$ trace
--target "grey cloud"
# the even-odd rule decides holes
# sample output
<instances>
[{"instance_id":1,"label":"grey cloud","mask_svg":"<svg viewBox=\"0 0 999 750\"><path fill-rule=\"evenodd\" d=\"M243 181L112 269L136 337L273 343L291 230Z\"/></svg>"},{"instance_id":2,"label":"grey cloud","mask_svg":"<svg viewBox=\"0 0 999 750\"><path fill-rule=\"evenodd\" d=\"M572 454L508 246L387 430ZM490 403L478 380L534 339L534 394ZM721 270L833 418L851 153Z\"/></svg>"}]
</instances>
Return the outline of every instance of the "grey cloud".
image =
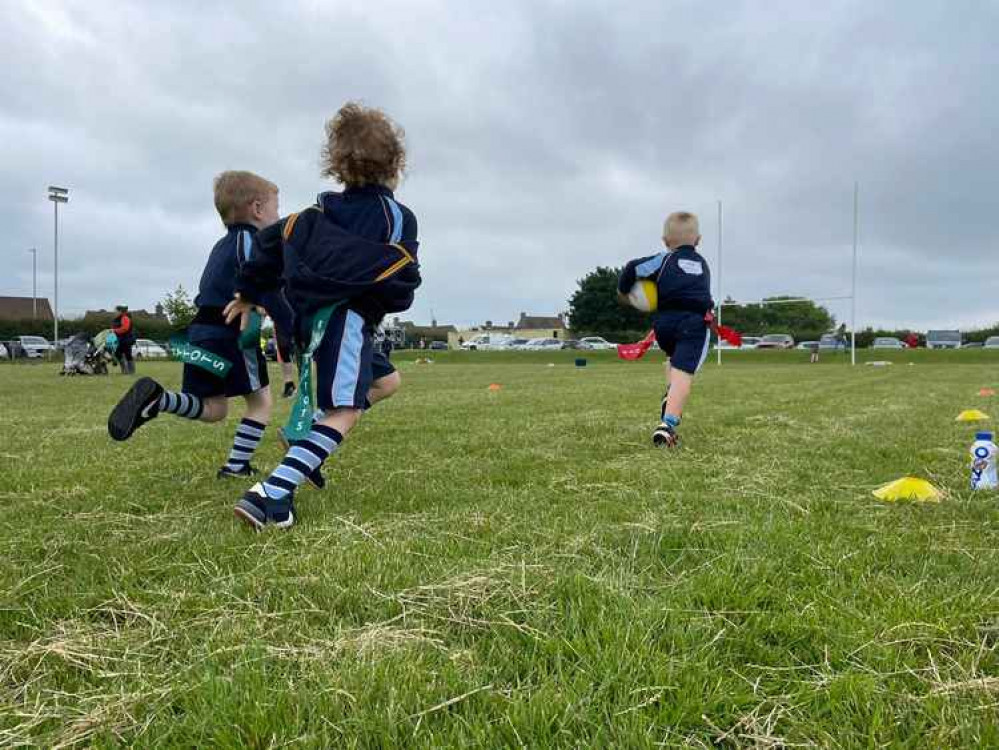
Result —
<instances>
[{"instance_id":1,"label":"grey cloud","mask_svg":"<svg viewBox=\"0 0 999 750\"><path fill-rule=\"evenodd\" d=\"M179 281L191 287L220 228L212 212L211 178L225 168L252 168L281 184L284 210L299 208L326 186L317 176L323 123L346 98L359 98L387 109L408 131L411 171L399 195L420 217L425 284L411 315L466 323L562 310L578 278L595 266L613 264L655 250L664 213L682 206L701 213L705 254L716 256L715 200L725 202L725 293L747 300L784 292L836 297L849 289L852 183L859 179L863 193L859 322L911 325L989 323L997 320L993 178L999 163L992 139L999 128L999 105L989 93L997 55L991 37L999 12L988 4L832 3L630 3L618 8L590 2L242 4L239 12L209 4L23 3L4 9L9 75L0 82L0 198L7 210L11 253L0 294L30 290L30 256L18 248L37 245L50 255L51 215L43 190L50 181L65 181L74 191L66 216L62 307L78 311L125 297L149 306ZM847 314L843 303L830 303L839 318Z\"/></svg>"}]
</instances>

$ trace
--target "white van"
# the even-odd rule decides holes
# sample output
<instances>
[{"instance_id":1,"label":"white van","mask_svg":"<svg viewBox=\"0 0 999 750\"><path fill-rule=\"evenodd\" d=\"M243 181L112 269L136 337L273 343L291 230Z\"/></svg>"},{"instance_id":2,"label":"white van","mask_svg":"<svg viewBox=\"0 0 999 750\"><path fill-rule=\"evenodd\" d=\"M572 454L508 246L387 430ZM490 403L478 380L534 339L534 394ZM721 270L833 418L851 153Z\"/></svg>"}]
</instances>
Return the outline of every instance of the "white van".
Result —
<instances>
[{"instance_id":1,"label":"white van","mask_svg":"<svg viewBox=\"0 0 999 750\"><path fill-rule=\"evenodd\" d=\"M510 336L498 334L480 334L475 336L461 345L462 349L467 351L496 349L505 348L511 339Z\"/></svg>"}]
</instances>

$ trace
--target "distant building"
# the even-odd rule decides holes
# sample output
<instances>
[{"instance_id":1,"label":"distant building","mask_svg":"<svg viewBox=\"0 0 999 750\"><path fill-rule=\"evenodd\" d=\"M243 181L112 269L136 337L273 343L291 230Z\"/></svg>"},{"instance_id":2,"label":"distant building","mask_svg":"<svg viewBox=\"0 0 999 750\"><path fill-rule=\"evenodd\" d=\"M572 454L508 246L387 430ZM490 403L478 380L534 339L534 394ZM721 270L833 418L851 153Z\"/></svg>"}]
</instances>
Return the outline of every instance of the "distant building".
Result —
<instances>
[{"instance_id":1,"label":"distant building","mask_svg":"<svg viewBox=\"0 0 999 750\"><path fill-rule=\"evenodd\" d=\"M53 321L53 315L48 298L43 298L1 296L0 301L0 320L19 321L25 321L35 319L45 321Z\"/></svg>"},{"instance_id":2,"label":"distant building","mask_svg":"<svg viewBox=\"0 0 999 750\"><path fill-rule=\"evenodd\" d=\"M505 324L495 324L487 319L481 326L476 326L449 334L448 339L450 348L458 348L460 344L479 334L487 332L500 334L516 338L530 339L541 338L554 338L563 340L571 338L571 331L566 327L565 316L561 314L550 316L529 315L525 312L521 312L518 322L509 321Z\"/></svg>"},{"instance_id":3,"label":"distant building","mask_svg":"<svg viewBox=\"0 0 999 750\"><path fill-rule=\"evenodd\" d=\"M428 344L433 341L448 341L450 335L456 331L454 325L437 325L436 319L431 326L421 326L409 321L403 321L396 317L390 323L386 321L383 326L386 336L390 338L397 347L413 347L418 345L421 339Z\"/></svg>"}]
</instances>

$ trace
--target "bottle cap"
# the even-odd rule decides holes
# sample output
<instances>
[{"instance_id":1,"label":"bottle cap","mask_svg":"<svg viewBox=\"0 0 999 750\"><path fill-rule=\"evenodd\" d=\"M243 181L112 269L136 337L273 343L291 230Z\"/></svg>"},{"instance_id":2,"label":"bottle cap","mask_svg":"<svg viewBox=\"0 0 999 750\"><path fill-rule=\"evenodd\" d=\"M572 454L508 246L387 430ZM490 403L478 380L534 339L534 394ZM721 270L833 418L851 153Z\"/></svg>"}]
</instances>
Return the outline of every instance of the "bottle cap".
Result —
<instances>
[{"instance_id":1,"label":"bottle cap","mask_svg":"<svg viewBox=\"0 0 999 750\"><path fill-rule=\"evenodd\" d=\"M993 432L981 431L976 433L976 440L989 441L993 440Z\"/></svg>"}]
</instances>

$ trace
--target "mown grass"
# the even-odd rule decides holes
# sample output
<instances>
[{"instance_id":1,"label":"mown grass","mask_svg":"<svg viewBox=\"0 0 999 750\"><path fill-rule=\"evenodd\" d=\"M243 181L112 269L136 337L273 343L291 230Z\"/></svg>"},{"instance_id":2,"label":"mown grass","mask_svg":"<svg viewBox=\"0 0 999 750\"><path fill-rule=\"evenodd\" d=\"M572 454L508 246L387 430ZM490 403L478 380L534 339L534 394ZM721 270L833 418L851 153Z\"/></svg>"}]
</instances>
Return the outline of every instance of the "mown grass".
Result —
<instances>
[{"instance_id":1,"label":"mown grass","mask_svg":"<svg viewBox=\"0 0 999 750\"><path fill-rule=\"evenodd\" d=\"M300 524L288 533L249 534L230 514L243 485L214 479L240 409L221 427L162 418L120 445L105 436L106 413L129 381L122 377L61 379L52 365L0 367L0 557L0 746L275 747L978 747L999 745L999 581L996 497L967 490L966 452L975 427L953 422L964 407L997 408L978 388L996 385L999 357L987 352L920 354L890 367L847 367L831 356L814 368L796 354L759 353L701 374L682 430L686 446L674 455L656 452L648 444L661 393L661 365L589 354L587 368L572 367L576 353L512 354L432 353L434 365L399 357L405 389L369 413L329 467L330 489L299 494ZM923 475L948 492L940 505L882 504L870 489L905 474ZM175 387L179 366L164 363L139 367ZM271 433L256 462L270 468L281 456Z\"/></svg>"}]
</instances>

